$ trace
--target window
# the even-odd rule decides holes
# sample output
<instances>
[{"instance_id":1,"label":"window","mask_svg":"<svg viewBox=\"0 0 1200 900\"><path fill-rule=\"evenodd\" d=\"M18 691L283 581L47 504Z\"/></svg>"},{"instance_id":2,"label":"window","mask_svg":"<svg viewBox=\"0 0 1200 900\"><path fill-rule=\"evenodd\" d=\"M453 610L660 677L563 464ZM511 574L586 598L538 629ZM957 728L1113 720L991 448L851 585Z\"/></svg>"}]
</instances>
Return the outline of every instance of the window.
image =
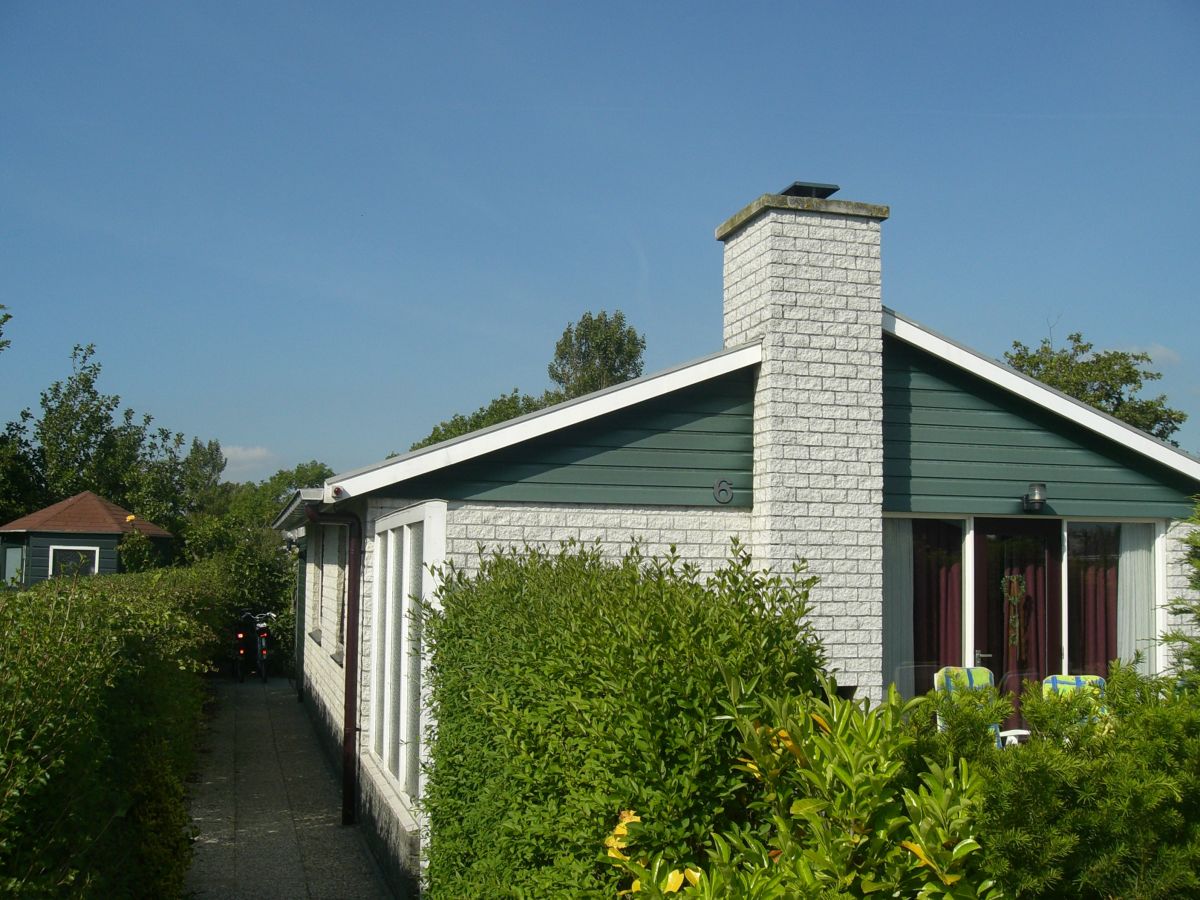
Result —
<instances>
[{"instance_id":1,"label":"window","mask_svg":"<svg viewBox=\"0 0 1200 900\"><path fill-rule=\"evenodd\" d=\"M386 516L376 524L375 545L372 639L371 749L405 796L415 800L420 792L421 741L423 693L420 602L430 598L435 584L429 567L440 564L444 554L445 502L432 501Z\"/></svg>"},{"instance_id":2,"label":"window","mask_svg":"<svg viewBox=\"0 0 1200 900\"><path fill-rule=\"evenodd\" d=\"M964 521L955 520L885 518L884 523L884 581L883 614L885 683L894 683L905 697L925 692L933 688L933 675L941 666L961 664L962 654L963 570Z\"/></svg>"},{"instance_id":3,"label":"window","mask_svg":"<svg viewBox=\"0 0 1200 900\"><path fill-rule=\"evenodd\" d=\"M24 558L24 546L9 546L4 549L4 554L2 578L3 583L10 584L18 584L23 580Z\"/></svg>"},{"instance_id":4,"label":"window","mask_svg":"<svg viewBox=\"0 0 1200 900\"><path fill-rule=\"evenodd\" d=\"M51 577L65 576L70 577L95 574L98 570L99 554L99 547L85 547L51 546L49 552L49 573Z\"/></svg>"},{"instance_id":5,"label":"window","mask_svg":"<svg viewBox=\"0 0 1200 900\"><path fill-rule=\"evenodd\" d=\"M1108 675L1108 662L1116 658L1128 662L1141 650L1142 658L1139 668L1145 675L1155 671L1154 525L1147 523L1073 523L1067 525L1067 606L1066 613L1068 662L1067 673Z\"/></svg>"}]
</instances>

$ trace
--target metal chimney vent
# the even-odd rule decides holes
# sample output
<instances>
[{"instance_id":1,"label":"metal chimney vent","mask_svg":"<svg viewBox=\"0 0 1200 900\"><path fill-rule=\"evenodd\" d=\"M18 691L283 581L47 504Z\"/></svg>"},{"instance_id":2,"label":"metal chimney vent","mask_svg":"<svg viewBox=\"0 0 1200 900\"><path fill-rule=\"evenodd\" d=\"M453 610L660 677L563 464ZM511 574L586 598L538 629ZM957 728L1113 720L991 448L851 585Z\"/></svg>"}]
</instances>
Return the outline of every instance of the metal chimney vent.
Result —
<instances>
[{"instance_id":1,"label":"metal chimney vent","mask_svg":"<svg viewBox=\"0 0 1200 900\"><path fill-rule=\"evenodd\" d=\"M840 190L839 185L803 182L797 181L778 193L784 196L802 197L820 199L825 199Z\"/></svg>"}]
</instances>

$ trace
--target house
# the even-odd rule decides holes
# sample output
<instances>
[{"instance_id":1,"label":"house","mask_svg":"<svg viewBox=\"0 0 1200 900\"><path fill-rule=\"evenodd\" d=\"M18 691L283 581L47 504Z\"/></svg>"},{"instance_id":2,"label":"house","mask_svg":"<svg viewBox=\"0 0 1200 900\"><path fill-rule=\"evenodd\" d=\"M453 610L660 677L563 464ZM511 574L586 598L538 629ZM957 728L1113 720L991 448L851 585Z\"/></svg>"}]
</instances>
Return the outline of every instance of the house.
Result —
<instances>
[{"instance_id":1,"label":"house","mask_svg":"<svg viewBox=\"0 0 1200 900\"><path fill-rule=\"evenodd\" d=\"M716 229L724 248L724 349L698 360L447 442L336 476L318 490L296 495L275 525L306 534L302 685L330 741L341 746L348 816L362 813L383 856L415 872L419 843L423 709L419 623L409 616L414 598L436 590L429 565L448 561L472 571L483 547L593 541L615 558L637 539L652 553L674 547L705 570L719 566L736 534L762 565L785 569L803 557L820 580L812 596L815 621L841 682L876 700L891 681L909 693L929 688L933 671L945 664L989 665L1005 687L1058 672L1105 672L1109 659L1136 657L1148 671L1166 665L1154 640L1170 624L1164 602L1187 591L1182 534L1200 484L1200 461L911 321L881 304L880 238L888 207L831 199L832 186L798 184L754 201Z\"/></svg>"},{"instance_id":2,"label":"house","mask_svg":"<svg viewBox=\"0 0 1200 900\"><path fill-rule=\"evenodd\" d=\"M137 518L130 512L90 491L85 491L72 497L0 526L0 583L28 586L51 577L64 575L111 574L122 571L117 547L124 536L136 530L158 544L171 541L171 534L157 525Z\"/></svg>"}]
</instances>

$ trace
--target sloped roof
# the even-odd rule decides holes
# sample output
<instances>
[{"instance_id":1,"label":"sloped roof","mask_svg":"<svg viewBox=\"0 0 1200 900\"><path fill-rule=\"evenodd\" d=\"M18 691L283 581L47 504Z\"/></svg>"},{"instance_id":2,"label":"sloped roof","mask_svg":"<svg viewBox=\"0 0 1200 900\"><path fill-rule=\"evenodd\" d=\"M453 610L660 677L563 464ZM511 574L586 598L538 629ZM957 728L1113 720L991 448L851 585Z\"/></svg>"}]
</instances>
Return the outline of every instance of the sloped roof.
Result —
<instances>
[{"instance_id":1,"label":"sloped roof","mask_svg":"<svg viewBox=\"0 0 1200 900\"><path fill-rule=\"evenodd\" d=\"M169 532L153 523L135 518L129 511L90 491L86 491L1 526L0 532L48 532L52 533L125 534L136 530L149 537L172 537Z\"/></svg>"}]
</instances>

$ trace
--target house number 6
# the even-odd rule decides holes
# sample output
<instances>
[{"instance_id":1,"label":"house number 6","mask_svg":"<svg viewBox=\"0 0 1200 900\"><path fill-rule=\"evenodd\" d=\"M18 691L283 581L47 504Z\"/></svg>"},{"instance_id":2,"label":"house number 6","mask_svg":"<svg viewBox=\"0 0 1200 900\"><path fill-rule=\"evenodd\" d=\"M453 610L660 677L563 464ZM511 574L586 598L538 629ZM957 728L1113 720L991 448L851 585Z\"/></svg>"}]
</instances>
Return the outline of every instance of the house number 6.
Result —
<instances>
[{"instance_id":1,"label":"house number 6","mask_svg":"<svg viewBox=\"0 0 1200 900\"><path fill-rule=\"evenodd\" d=\"M713 490L714 499L721 504L728 504L733 498L733 485L726 479L720 479L714 483Z\"/></svg>"}]
</instances>

